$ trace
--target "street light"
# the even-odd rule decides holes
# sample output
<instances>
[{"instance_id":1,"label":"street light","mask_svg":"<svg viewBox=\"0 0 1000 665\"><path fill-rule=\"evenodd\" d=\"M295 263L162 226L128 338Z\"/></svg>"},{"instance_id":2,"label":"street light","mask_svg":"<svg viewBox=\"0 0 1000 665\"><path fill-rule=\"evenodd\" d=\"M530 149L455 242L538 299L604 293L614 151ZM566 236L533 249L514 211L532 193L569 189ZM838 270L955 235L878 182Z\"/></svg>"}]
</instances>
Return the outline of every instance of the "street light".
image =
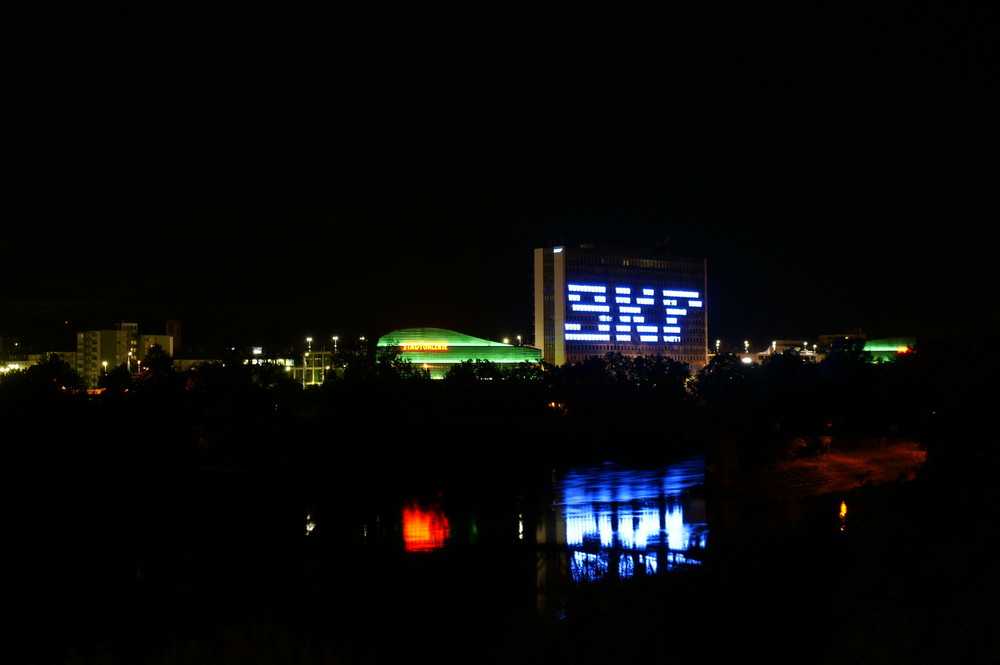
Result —
<instances>
[{"instance_id":1,"label":"street light","mask_svg":"<svg viewBox=\"0 0 1000 665\"><path fill-rule=\"evenodd\" d=\"M337 344L339 337L335 335L332 338L335 353L337 350Z\"/></svg>"},{"instance_id":2,"label":"street light","mask_svg":"<svg viewBox=\"0 0 1000 665\"><path fill-rule=\"evenodd\" d=\"M311 350L312 337L306 337L306 339L308 347L308 351L312 351Z\"/></svg>"}]
</instances>

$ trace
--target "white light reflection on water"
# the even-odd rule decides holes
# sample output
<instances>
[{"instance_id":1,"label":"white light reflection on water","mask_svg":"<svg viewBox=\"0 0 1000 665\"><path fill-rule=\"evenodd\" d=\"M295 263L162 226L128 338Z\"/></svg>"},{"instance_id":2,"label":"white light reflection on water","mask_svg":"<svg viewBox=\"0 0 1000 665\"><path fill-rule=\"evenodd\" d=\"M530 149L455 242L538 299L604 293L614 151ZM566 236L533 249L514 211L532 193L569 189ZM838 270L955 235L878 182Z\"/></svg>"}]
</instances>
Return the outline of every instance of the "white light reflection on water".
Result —
<instances>
[{"instance_id":1,"label":"white light reflection on water","mask_svg":"<svg viewBox=\"0 0 1000 665\"><path fill-rule=\"evenodd\" d=\"M691 496L690 489L704 482L705 459L699 455L659 469L635 469L612 465L574 469L566 472L555 486L553 522L540 525L539 543L563 543L570 551L570 573L575 582L609 577L626 578L641 574L651 574L683 565L698 565L700 553L706 546L708 531L703 500Z\"/></svg>"}]
</instances>

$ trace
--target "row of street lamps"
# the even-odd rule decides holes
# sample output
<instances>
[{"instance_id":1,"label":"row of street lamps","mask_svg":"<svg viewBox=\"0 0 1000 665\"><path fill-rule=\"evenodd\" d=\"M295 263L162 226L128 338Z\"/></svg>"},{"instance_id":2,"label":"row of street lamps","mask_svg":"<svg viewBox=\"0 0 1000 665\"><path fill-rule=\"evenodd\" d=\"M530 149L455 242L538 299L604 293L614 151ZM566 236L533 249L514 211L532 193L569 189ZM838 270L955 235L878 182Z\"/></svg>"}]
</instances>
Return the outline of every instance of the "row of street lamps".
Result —
<instances>
[{"instance_id":1,"label":"row of street lamps","mask_svg":"<svg viewBox=\"0 0 1000 665\"><path fill-rule=\"evenodd\" d=\"M338 347L339 336L335 335L331 337L333 344L333 351L336 352ZM307 345L307 351L311 353L311 346L314 338L310 336L305 338ZM365 336L359 337L359 341L363 344L366 340Z\"/></svg>"},{"instance_id":2,"label":"row of street lamps","mask_svg":"<svg viewBox=\"0 0 1000 665\"><path fill-rule=\"evenodd\" d=\"M777 352L777 342L773 340L770 346L772 354ZM806 353L810 353L810 346L807 342L803 342L802 348ZM720 353L721 340L717 339L715 345L716 354ZM749 354L750 343L747 339L744 343L745 353ZM817 344L812 344L811 353L815 355L817 352Z\"/></svg>"}]
</instances>

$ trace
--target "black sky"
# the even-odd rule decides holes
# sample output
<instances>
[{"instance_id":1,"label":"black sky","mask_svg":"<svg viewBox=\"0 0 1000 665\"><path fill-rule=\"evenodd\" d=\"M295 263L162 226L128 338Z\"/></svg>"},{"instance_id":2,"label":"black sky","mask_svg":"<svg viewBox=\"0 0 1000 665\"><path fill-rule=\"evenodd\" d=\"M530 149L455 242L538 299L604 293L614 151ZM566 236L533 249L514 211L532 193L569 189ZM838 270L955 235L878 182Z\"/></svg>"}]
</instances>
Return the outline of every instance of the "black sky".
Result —
<instances>
[{"instance_id":1,"label":"black sky","mask_svg":"<svg viewBox=\"0 0 1000 665\"><path fill-rule=\"evenodd\" d=\"M549 243L603 241L667 246L709 259L710 336L729 340L809 337L859 328L872 335L944 336L995 319L996 306L988 297L996 180L997 25L992 16L911 12L847 17L797 13L723 13L694 17L609 4L426 9L392 4L352 11L233 3L223 6L51 6L13 26L10 150L0 331L32 337L136 319L152 330L174 317L184 323L186 340L208 346L228 337L260 337L264 343L294 343L305 337L375 335L410 325L442 326L489 338L532 333L532 249Z\"/></svg>"}]
</instances>

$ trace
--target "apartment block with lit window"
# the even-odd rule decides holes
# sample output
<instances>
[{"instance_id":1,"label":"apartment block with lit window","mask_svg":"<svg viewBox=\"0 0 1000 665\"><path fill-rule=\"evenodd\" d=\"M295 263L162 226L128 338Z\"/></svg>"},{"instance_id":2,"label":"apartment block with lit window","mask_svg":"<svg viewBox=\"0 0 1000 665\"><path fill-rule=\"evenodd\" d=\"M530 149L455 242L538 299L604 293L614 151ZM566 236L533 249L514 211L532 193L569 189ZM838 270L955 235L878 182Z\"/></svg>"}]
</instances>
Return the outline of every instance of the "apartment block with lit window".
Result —
<instances>
[{"instance_id":1,"label":"apartment block with lit window","mask_svg":"<svg viewBox=\"0 0 1000 665\"><path fill-rule=\"evenodd\" d=\"M121 323L115 325L115 329L82 331L77 333L76 371L82 379L86 388L97 388L101 375L123 365L133 372L137 369L139 341L138 325L134 323Z\"/></svg>"}]
</instances>

